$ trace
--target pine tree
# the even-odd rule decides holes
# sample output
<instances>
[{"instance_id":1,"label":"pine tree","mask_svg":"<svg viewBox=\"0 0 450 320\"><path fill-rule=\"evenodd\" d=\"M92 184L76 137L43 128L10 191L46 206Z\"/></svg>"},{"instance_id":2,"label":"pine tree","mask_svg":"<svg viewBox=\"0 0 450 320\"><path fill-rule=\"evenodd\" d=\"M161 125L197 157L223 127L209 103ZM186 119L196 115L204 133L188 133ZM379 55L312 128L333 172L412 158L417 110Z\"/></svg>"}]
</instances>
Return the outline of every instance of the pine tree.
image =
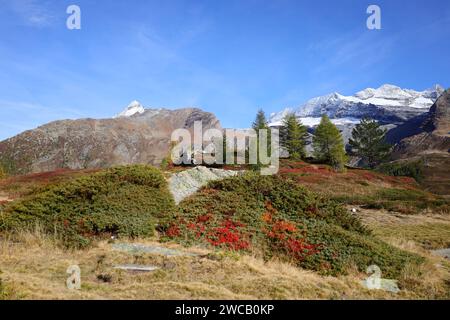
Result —
<instances>
[{"instance_id":1,"label":"pine tree","mask_svg":"<svg viewBox=\"0 0 450 320\"><path fill-rule=\"evenodd\" d=\"M352 136L349 142L352 153L362 158L365 163L371 168L373 168L382 162L388 156L391 149L391 146L385 142L385 137L387 130L382 129L376 121L366 118L364 118L352 131Z\"/></svg>"},{"instance_id":2,"label":"pine tree","mask_svg":"<svg viewBox=\"0 0 450 320\"><path fill-rule=\"evenodd\" d=\"M339 130L330 120L327 115L323 115L320 123L317 127L314 134L313 141L314 154L315 158L326 163L330 164L337 170L342 170L347 159L345 148L342 136Z\"/></svg>"},{"instance_id":3,"label":"pine tree","mask_svg":"<svg viewBox=\"0 0 450 320\"><path fill-rule=\"evenodd\" d=\"M255 170L259 170L260 166L261 166L259 152L259 131L263 129L267 129L267 155L270 156L271 148L271 141L270 130L267 119L263 110L259 109L257 113L256 118L252 125L252 127L255 131L257 136L257 164L254 168Z\"/></svg>"},{"instance_id":4,"label":"pine tree","mask_svg":"<svg viewBox=\"0 0 450 320\"><path fill-rule=\"evenodd\" d=\"M298 160L306 157L305 144L306 146L307 131L306 127L299 122L297 118L294 114L289 114L283 119L283 124L281 130L281 143L286 149L289 153L290 159Z\"/></svg>"},{"instance_id":5,"label":"pine tree","mask_svg":"<svg viewBox=\"0 0 450 320\"><path fill-rule=\"evenodd\" d=\"M257 113L256 118L252 125L252 128L258 133L260 129L267 129L269 128L267 119L266 118L264 111L261 109L259 109Z\"/></svg>"}]
</instances>

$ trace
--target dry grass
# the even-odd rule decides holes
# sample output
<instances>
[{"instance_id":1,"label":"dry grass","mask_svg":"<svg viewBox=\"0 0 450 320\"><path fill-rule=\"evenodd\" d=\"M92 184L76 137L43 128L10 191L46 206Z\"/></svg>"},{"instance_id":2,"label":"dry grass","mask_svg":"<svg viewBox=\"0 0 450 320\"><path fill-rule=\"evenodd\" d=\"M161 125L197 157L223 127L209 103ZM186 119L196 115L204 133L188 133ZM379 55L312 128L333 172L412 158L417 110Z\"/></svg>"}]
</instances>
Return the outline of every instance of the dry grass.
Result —
<instances>
[{"instance_id":1,"label":"dry grass","mask_svg":"<svg viewBox=\"0 0 450 320\"><path fill-rule=\"evenodd\" d=\"M428 250L446 248L450 247L450 215L439 215L431 213L419 215L406 215L395 212L389 212L385 210L370 210L359 208L359 215L363 220L374 232L374 234L386 241L410 241L423 248Z\"/></svg>"},{"instance_id":2,"label":"dry grass","mask_svg":"<svg viewBox=\"0 0 450 320\"><path fill-rule=\"evenodd\" d=\"M413 266L406 266L399 282L404 288L418 295L414 298L429 297L440 297L446 299L450 299L450 262L431 254L430 250L450 247L450 215L433 214L432 212L422 215L404 215L400 213L394 213L383 210L369 210L358 208L358 214L362 219L373 231L375 235L394 246L407 251L414 252L427 258L426 263L419 267Z\"/></svg>"},{"instance_id":3,"label":"dry grass","mask_svg":"<svg viewBox=\"0 0 450 320\"><path fill-rule=\"evenodd\" d=\"M0 240L0 276L12 294L5 298L24 299L395 299L446 298L445 279L448 279L449 271L440 259L430 256L427 265L418 270L406 269L400 281L404 289L398 295L378 290L367 290L359 284L367 275L354 272L347 276L337 277L324 277L275 260L266 262L254 257L222 252L216 252L198 257L166 257L150 254L135 255L113 250L108 242L99 242L95 247L81 251L66 251L56 246L53 238L43 235L39 231L6 237ZM68 276L66 272L67 267L74 264L80 265L82 273L82 289L77 291L67 289L65 283ZM157 265L162 268L154 272L135 274L113 269L113 265L129 263ZM99 275L111 275L111 281L106 283L98 279ZM200 248L190 248L189 251L206 254L209 252ZM139 240L139 243L155 244L155 241ZM396 244L406 249L412 250L403 244ZM165 244L164 246L179 248L175 245Z\"/></svg>"}]
</instances>

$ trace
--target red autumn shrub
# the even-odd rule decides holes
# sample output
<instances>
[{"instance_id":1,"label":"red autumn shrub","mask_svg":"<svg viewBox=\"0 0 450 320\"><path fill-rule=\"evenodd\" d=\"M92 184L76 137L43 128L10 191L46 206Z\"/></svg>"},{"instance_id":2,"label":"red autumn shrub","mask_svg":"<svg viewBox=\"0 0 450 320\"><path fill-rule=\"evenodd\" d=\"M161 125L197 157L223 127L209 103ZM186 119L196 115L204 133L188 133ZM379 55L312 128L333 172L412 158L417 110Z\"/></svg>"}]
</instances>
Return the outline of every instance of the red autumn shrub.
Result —
<instances>
[{"instance_id":1,"label":"red autumn shrub","mask_svg":"<svg viewBox=\"0 0 450 320\"><path fill-rule=\"evenodd\" d=\"M244 250L249 248L249 243L245 240L242 239L242 234L238 231L238 226L243 226L237 223L227 220L223 222L221 227L214 228L207 234L206 238L208 242L214 246L219 247L227 247L233 250Z\"/></svg>"},{"instance_id":2,"label":"red autumn shrub","mask_svg":"<svg viewBox=\"0 0 450 320\"><path fill-rule=\"evenodd\" d=\"M202 215L197 218L197 222L200 223L204 223L208 221L212 218L212 215L210 214L205 214L207 215Z\"/></svg>"},{"instance_id":3,"label":"red autumn shrub","mask_svg":"<svg viewBox=\"0 0 450 320\"><path fill-rule=\"evenodd\" d=\"M306 258L319 252L321 245L316 245L308 243L306 239L307 237L305 230L299 230L303 227L296 223L282 219L276 219L278 213L276 209L275 210L270 202L266 202L265 207L267 211L263 214L262 219L266 224L262 229L268 240L272 250L282 252L292 259L298 261L302 261ZM310 210L316 209L314 206Z\"/></svg>"},{"instance_id":4,"label":"red autumn shrub","mask_svg":"<svg viewBox=\"0 0 450 320\"><path fill-rule=\"evenodd\" d=\"M176 225L172 225L165 231L165 235L170 238L186 238L194 240L201 240L214 246L215 247L222 247L234 250L244 250L249 248L250 244L246 239L245 225L241 223L227 219L220 222L214 221L213 216L210 214L200 216L193 222L187 222L183 219L179 219Z\"/></svg>"},{"instance_id":5,"label":"red autumn shrub","mask_svg":"<svg viewBox=\"0 0 450 320\"><path fill-rule=\"evenodd\" d=\"M268 223L268 226L262 230L267 237L267 238L273 251L283 252L290 258L297 261L302 261L306 258L319 252L322 246L308 243L306 239L307 238L306 231L300 231L296 225L290 222L281 220L273 223Z\"/></svg>"},{"instance_id":6,"label":"red autumn shrub","mask_svg":"<svg viewBox=\"0 0 450 320\"><path fill-rule=\"evenodd\" d=\"M169 227L166 232L166 235L170 237L176 237L180 235L180 230L178 226L174 225L173 225Z\"/></svg>"},{"instance_id":7,"label":"red autumn shrub","mask_svg":"<svg viewBox=\"0 0 450 320\"><path fill-rule=\"evenodd\" d=\"M285 242L285 250L291 255L292 255L295 260L300 260L300 261L304 260L307 256L310 256L315 254L319 252L321 245L317 245L311 244L306 243L304 239L290 239Z\"/></svg>"}]
</instances>

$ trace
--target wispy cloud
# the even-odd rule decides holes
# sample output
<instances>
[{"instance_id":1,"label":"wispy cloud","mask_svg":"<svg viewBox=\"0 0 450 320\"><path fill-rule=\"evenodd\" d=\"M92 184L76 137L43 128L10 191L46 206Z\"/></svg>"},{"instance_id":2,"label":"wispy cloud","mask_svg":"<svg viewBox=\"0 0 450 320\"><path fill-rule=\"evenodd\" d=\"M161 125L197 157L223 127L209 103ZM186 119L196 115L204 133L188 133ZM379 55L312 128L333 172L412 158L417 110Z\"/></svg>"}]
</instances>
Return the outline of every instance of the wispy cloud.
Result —
<instances>
[{"instance_id":1,"label":"wispy cloud","mask_svg":"<svg viewBox=\"0 0 450 320\"><path fill-rule=\"evenodd\" d=\"M6 6L10 8L13 13L17 15L21 22L28 26L39 27L43 27L50 26L54 22L55 18L54 14L51 11L47 2L39 2L36 0L4 0Z\"/></svg>"},{"instance_id":2,"label":"wispy cloud","mask_svg":"<svg viewBox=\"0 0 450 320\"><path fill-rule=\"evenodd\" d=\"M387 36L379 36L373 31L366 31L361 34L348 34L339 38L328 39L312 44L308 49L311 55L315 57L319 56L323 57L323 61L318 67L314 69L314 73L328 72L334 69L344 67L348 65L359 70L369 68L373 66L389 56L393 49L397 36L394 34Z\"/></svg>"}]
</instances>

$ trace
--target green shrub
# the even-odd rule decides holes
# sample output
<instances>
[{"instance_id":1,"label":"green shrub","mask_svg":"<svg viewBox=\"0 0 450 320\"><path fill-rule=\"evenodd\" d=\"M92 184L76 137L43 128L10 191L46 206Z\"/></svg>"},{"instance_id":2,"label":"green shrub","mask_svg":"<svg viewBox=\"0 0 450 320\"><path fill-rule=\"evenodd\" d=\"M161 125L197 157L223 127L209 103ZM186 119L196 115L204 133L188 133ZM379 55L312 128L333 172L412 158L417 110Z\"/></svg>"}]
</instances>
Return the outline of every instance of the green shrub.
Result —
<instances>
[{"instance_id":1,"label":"green shrub","mask_svg":"<svg viewBox=\"0 0 450 320\"><path fill-rule=\"evenodd\" d=\"M151 235L158 220L174 209L174 202L168 190L164 177L158 169L149 166L139 165L117 167L71 180L71 181L49 186L35 194L8 205L0 215L0 229L17 229L32 228L39 224L47 233L57 233L65 245L71 247L82 247L90 244L92 238L106 234L114 234L133 237Z\"/></svg>"},{"instance_id":2,"label":"green shrub","mask_svg":"<svg viewBox=\"0 0 450 320\"><path fill-rule=\"evenodd\" d=\"M323 197L310 192L290 179L277 176L260 176L256 174L248 174L243 176L210 182L208 186L193 196L181 202L174 221L166 223L165 233L167 238L176 240L186 244L199 243L234 250L245 250L261 252L266 259L274 256L294 262L301 267L318 271L325 274L343 274L350 266L355 265L363 272L370 264L376 264L382 268L384 274L394 277L399 275L406 262L420 263L420 258L392 247L372 236L370 231L365 228L357 217L353 216L339 204Z\"/></svg>"},{"instance_id":3,"label":"green shrub","mask_svg":"<svg viewBox=\"0 0 450 320\"><path fill-rule=\"evenodd\" d=\"M377 167L377 171L386 174L393 176L405 176L414 178L416 181L420 182L423 178L423 161L414 161L412 162L403 162L389 163L383 164Z\"/></svg>"},{"instance_id":4,"label":"green shrub","mask_svg":"<svg viewBox=\"0 0 450 320\"><path fill-rule=\"evenodd\" d=\"M412 190L392 188L385 188L387 189L382 189L377 192L376 197L380 198L384 200L393 201L411 201L426 200L430 198L425 192L418 190Z\"/></svg>"},{"instance_id":5,"label":"green shrub","mask_svg":"<svg viewBox=\"0 0 450 320\"><path fill-rule=\"evenodd\" d=\"M324 243L324 251L309 261L305 267L321 271L321 267L325 269L329 268L332 274L340 273L344 273L349 266L353 265L357 267L359 271L364 272L368 266L374 264L380 267L384 276L396 278L400 275L405 265L410 264L420 264L425 260L420 257L393 247L382 241L372 236L353 232L344 229L338 226L330 224L326 224L320 221L311 221L310 228L316 232L310 234L310 238Z\"/></svg>"}]
</instances>

